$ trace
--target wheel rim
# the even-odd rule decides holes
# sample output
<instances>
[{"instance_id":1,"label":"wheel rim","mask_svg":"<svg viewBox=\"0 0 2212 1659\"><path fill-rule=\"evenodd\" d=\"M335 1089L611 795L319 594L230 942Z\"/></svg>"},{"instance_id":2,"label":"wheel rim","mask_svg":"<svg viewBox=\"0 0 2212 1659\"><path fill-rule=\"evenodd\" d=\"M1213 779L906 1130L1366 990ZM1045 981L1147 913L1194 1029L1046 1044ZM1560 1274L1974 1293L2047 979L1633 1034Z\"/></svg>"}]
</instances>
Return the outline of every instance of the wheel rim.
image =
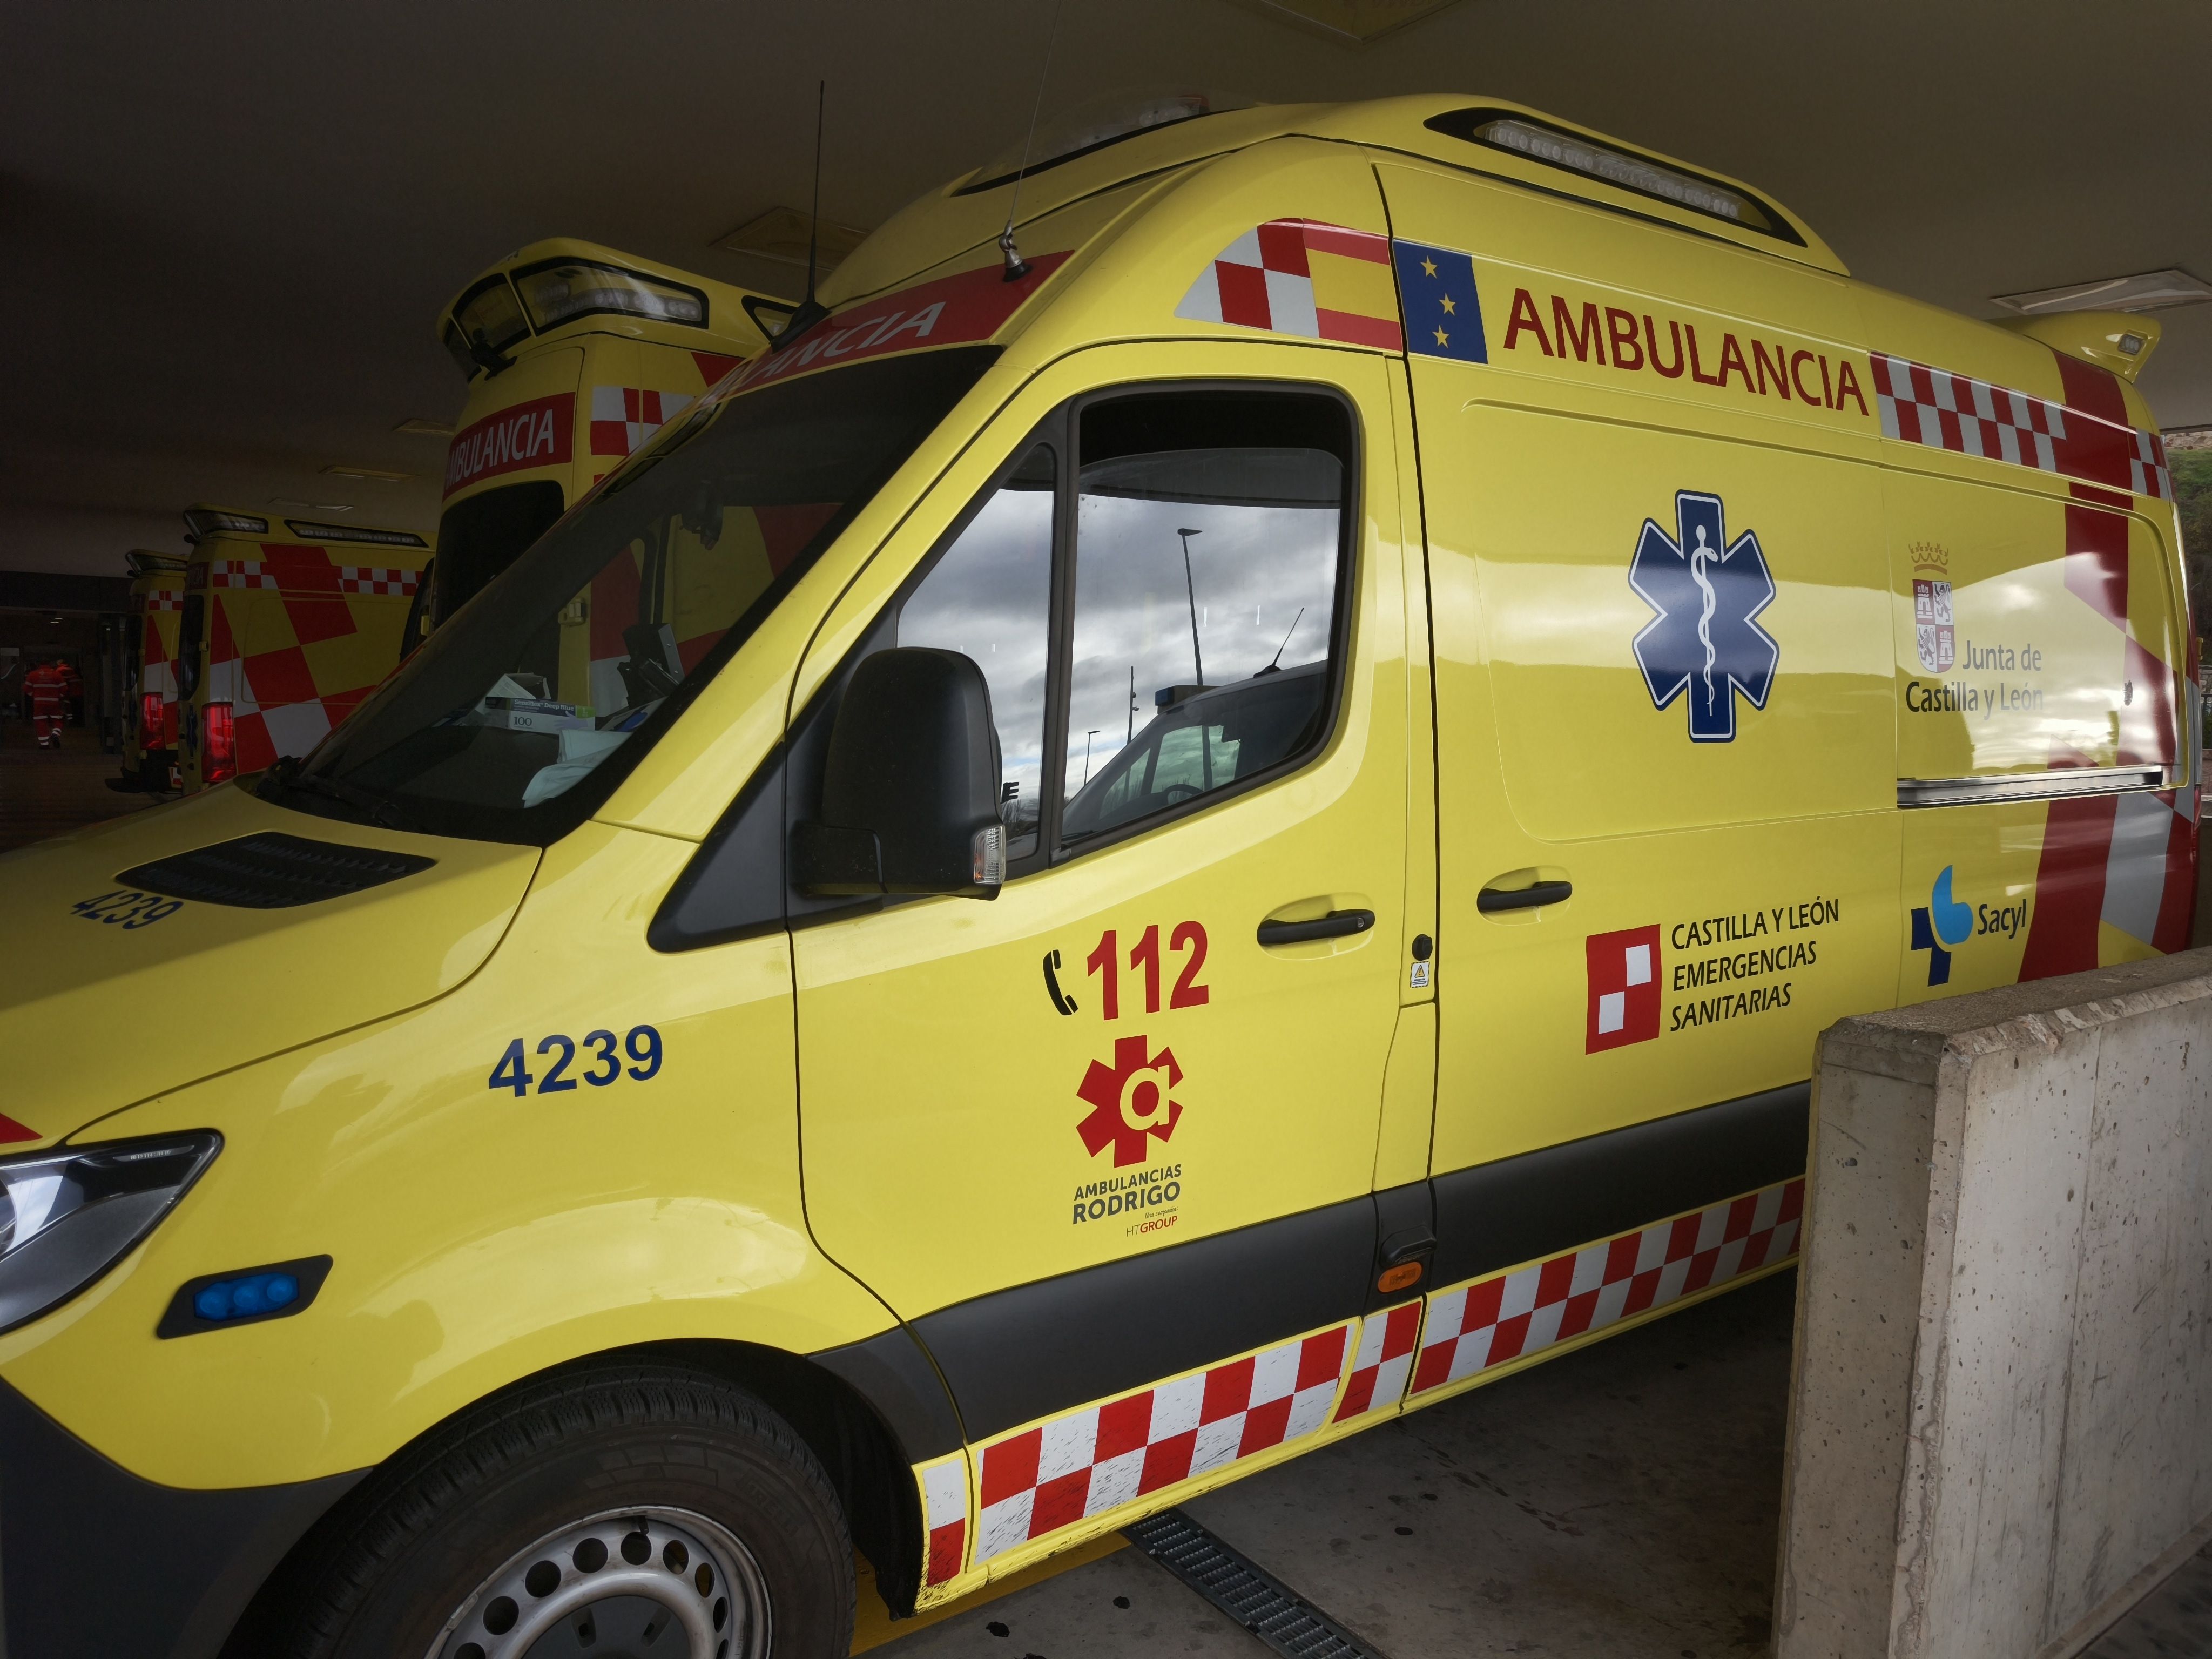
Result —
<instances>
[{"instance_id":1,"label":"wheel rim","mask_svg":"<svg viewBox=\"0 0 2212 1659\"><path fill-rule=\"evenodd\" d=\"M467 1595L434 1641L425 1659L764 1659L770 1644L769 1605L764 1579L750 1550L728 1530L702 1514L680 1509L646 1508L608 1511L564 1525L513 1556Z\"/></svg>"}]
</instances>

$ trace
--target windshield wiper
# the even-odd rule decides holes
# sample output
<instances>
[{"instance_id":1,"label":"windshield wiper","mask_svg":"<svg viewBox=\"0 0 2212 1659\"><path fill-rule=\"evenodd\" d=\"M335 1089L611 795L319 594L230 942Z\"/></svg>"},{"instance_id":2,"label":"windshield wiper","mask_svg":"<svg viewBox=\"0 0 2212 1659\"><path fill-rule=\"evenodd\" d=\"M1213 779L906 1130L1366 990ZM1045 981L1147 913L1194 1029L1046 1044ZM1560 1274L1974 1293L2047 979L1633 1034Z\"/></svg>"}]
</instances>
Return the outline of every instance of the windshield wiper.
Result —
<instances>
[{"instance_id":1,"label":"windshield wiper","mask_svg":"<svg viewBox=\"0 0 2212 1659\"><path fill-rule=\"evenodd\" d=\"M283 790L322 795L368 813L373 821L392 828L404 830L414 828L412 821L386 796L318 774L305 773L300 757L279 757L268 769L265 775Z\"/></svg>"}]
</instances>

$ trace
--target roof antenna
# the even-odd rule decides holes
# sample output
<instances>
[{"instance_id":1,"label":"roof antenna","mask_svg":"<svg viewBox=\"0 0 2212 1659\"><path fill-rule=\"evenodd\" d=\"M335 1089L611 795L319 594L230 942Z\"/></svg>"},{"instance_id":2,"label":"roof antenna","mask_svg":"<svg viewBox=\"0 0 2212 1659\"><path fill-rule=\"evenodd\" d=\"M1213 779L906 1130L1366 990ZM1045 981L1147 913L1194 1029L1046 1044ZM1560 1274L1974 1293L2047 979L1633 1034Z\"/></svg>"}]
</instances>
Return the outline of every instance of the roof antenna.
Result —
<instances>
[{"instance_id":1,"label":"roof antenna","mask_svg":"<svg viewBox=\"0 0 2212 1659\"><path fill-rule=\"evenodd\" d=\"M998 243L1005 256L1004 282L1017 282L1030 274L1031 267L1020 255L1013 234L1020 189L1029 161L1050 65L1064 0L1056 0L1048 37L1048 42L1020 166L1016 172L1006 222Z\"/></svg>"},{"instance_id":2,"label":"roof antenna","mask_svg":"<svg viewBox=\"0 0 2212 1659\"><path fill-rule=\"evenodd\" d=\"M1278 651L1267 666L1256 673L1253 678L1258 678L1265 674L1280 672L1279 665L1279 659L1303 617L1304 607L1300 607Z\"/></svg>"},{"instance_id":3,"label":"roof antenna","mask_svg":"<svg viewBox=\"0 0 2212 1659\"><path fill-rule=\"evenodd\" d=\"M771 350L781 350L830 313L816 296L818 237L819 196L822 171L824 108L826 105L826 80L817 82L817 147L811 209L806 289L804 298L770 341Z\"/></svg>"}]
</instances>

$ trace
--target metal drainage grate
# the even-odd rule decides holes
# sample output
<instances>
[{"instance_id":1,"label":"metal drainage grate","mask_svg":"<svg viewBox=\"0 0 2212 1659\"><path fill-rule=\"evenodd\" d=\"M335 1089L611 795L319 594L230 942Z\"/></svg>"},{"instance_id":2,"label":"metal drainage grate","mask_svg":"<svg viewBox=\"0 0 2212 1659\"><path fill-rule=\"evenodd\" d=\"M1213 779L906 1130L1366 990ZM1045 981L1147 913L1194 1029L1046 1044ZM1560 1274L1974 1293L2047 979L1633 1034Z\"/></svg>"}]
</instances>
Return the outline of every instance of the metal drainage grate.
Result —
<instances>
[{"instance_id":1,"label":"metal drainage grate","mask_svg":"<svg viewBox=\"0 0 2212 1659\"><path fill-rule=\"evenodd\" d=\"M1276 1650L1296 1659L1384 1659L1382 1656L1176 1508L1169 1510L1124 1528L1124 1534L1141 1550Z\"/></svg>"}]
</instances>

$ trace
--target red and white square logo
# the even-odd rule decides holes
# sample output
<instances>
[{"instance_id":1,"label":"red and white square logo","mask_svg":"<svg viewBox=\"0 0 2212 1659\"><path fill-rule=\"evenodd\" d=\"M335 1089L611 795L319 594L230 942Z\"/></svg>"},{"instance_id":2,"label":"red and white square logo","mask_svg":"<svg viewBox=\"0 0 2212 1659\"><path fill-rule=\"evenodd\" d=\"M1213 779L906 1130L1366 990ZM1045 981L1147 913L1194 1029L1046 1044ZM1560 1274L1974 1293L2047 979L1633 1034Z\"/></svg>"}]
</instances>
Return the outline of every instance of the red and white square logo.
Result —
<instances>
[{"instance_id":1,"label":"red and white square logo","mask_svg":"<svg viewBox=\"0 0 2212 1659\"><path fill-rule=\"evenodd\" d=\"M1589 936L1586 940L1588 993L1586 1053L1594 1053L1656 1038L1660 1029L1660 927L1656 925Z\"/></svg>"}]
</instances>

